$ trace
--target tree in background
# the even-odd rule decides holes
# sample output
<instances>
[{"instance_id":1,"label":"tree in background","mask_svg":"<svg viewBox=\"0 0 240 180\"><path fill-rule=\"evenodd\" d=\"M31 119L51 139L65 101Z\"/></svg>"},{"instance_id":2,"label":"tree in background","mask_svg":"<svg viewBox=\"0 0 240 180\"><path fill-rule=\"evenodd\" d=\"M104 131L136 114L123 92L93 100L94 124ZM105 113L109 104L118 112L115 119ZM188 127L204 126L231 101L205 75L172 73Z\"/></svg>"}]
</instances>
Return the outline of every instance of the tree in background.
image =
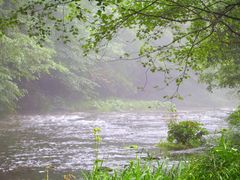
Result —
<instances>
[{"instance_id":1,"label":"tree in background","mask_svg":"<svg viewBox=\"0 0 240 180\"><path fill-rule=\"evenodd\" d=\"M47 38L53 36L65 43L71 42L73 38L80 41L85 53L91 54L92 49L101 54L109 42L113 41L122 30L127 29L135 33L135 38L143 42L136 57L125 53L121 58L127 60L132 60L142 58L144 67L153 72L159 71L163 72L166 86L174 83L177 87L175 93L167 98L179 97L179 87L183 80L189 78L191 69L201 75L201 79L209 84L209 90L213 87L222 87L239 88L238 70L239 66L238 49L239 48L240 4L237 0L220 1L216 0L207 1L171 0L134 1L130 0L104 1L95 1L65 0L55 1L33 0L27 0L16 8L4 14L0 20L2 36L6 35L7 30L15 26L24 26L24 32L30 36L36 38L41 47L45 44ZM170 39L164 44L160 42L166 33L170 34ZM179 72L174 76L169 72L176 71Z\"/></svg>"},{"instance_id":2,"label":"tree in background","mask_svg":"<svg viewBox=\"0 0 240 180\"><path fill-rule=\"evenodd\" d=\"M0 37L1 49L0 53L1 57L0 63L1 77L0 112L7 111L13 111L16 107L16 101L19 108L24 111L29 110L33 110L37 111L62 108L66 106L65 102L78 102L92 97L96 97L98 93L103 94L115 95L119 93L116 87L131 87L131 84L123 74L118 72L114 72L113 68L103 70L105 66L111 66L101 64L95 60L95 56L90 60L84 57L81 49L81 45L72 35L71 40L71 44L65 44L56 40L58 36L62 36L64 32L52 31L52 35L45 37L44 42L40 43L41 39L40 34L29 36L28 30L31 29L37 18L28 14L24 14L17 16L13 15L15 11L25 5L29 1L20 1L22 2L12 1L2 1L0 5L1 19ZM75 28L82 28L81 33L86 34L86 30L83 29L82 23L74 23ZM58 9L55 13L60 16L62 11ZM131 88L122 88L131 90ZM109 50L113 53L113 49Z\"/></svg>"},{"instance_id":3,"label":"tree in background","mask_svg":"<svg viewBox=\"0 0 240 180\"><path fill-rule=\"evenodd\" d=\"M47 47L43 47L38 44L36 37L29 37L24 31L28 26L26 25L12 24L10 29L4 27L6 26L1 26L0 31L0 45L1 49L0 54L0 105L0 112L7 111L13 111L16 107L15 103L27 93L26 89L22 85L21 81L31 81L39 79L42 74L50 74L51 71L58 71L63 73L67 73L67 69L60 64L56 63L53 59L55 52L53 48ZM7 0L5 3L1 1L1 7L0 9L1 17L6 17L5 15L12 9L16 8L17 3L10 4Z\"/></svg>"}]
</instances>

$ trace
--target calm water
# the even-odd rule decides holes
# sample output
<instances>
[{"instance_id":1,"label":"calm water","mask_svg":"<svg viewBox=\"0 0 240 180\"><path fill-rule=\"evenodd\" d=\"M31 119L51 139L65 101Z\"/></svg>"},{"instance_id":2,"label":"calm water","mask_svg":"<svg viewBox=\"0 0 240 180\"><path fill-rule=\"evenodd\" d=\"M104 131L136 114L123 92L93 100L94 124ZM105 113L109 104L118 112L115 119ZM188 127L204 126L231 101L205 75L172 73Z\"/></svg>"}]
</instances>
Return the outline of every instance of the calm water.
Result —
<instances>
[{"instance_id":1,"label":"calm water","mask_svg":"<svg viewBox=\"0 0 240 180\"><path fill-rule=\"evenodd\" d=\"M94 142L92 132L93 128L100 127L101 129L102 142L100 148L100 158L104 159L104 166L121 167L136 156L135 151L128 148L130 145L135 144L142 148L149 150L156 149L155 144L167 137L167 124L171 119L175 117L179 120L192 120L202 122L207 129L212 133L219 129L228 127L224 119L231 110L225 109L206 110L179 111L176 117L174 114L164 112L132 113L121 113L117 112L109 113L87 113L83 112L57 115L42 115L20 116L11 117L7 119L0 120L0 179L6 180L17 179L42 179L45 167L51 163L54 167L53 173L59 173L75 171L76 172L82 169L91 169L95 158Z\"/></svg>"}]
</instances>

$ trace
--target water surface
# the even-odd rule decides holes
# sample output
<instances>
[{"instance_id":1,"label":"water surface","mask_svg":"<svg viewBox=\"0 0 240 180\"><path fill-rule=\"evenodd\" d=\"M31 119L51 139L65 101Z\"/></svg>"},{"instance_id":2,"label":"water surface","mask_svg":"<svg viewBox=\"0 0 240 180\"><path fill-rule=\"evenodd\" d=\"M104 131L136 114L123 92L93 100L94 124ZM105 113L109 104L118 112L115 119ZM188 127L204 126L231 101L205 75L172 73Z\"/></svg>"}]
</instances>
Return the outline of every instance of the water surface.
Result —
<instances>
[{"instance_id":1,"label":"water surface","mask_svg":"<svg viewBox=\"0 0 240 180\"><path fill-rule=\"evenodd\" d=\"M226 128L227 124L224 119L230 111L229 109L219 109L205 110L178 111L177 116L171 113L165 112L122 112L100 113L91 113L81 112L68 114L46 115L25 115L12 117L0 120L0 179L20 179L23 173L28 174L21 179L30 179L33 174L42 173L48 164L54 165L54 172L61 172L78 171L82 169L91 169L95 158L94 139L92 132L95 127L101 127L102 142L99 151L100 158L104 160L104 166L115 167L120 167L127 163L130 159L134 159L136 155L135 150L127 148L133 144L138 145L140 149L144 149L149 150L156 149L155 145L161 140L166 139L167 133L167 123L171 120L175 118L179 120L192 120L202 122L207 129L212 133L222 128Z\"/></svg>"}]
</instances>

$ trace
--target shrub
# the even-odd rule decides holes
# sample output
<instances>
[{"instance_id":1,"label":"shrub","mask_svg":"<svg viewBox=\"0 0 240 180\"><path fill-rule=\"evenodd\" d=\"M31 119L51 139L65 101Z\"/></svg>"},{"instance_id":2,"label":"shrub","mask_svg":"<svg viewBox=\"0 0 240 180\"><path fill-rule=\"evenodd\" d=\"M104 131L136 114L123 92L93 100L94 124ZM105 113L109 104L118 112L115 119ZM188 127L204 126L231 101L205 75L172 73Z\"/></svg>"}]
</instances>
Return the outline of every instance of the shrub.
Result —
<instances>
[{"instance_id":1,"label":"shrub","mask_svg":"<svg viewBox=\"0 0 240 180\"><path fill-rule=\"evenodd\" d=\"M230 139L232 144L233 144L233 146L239 149L240 149L240 109L238 108L237 110L231 113L227 119L227 120L229 123L231 125L227 135L228 135L228 139Z\"/></svg>"},{"instance_id":2,"label":"shrub","mask_svg":"<svg viewBox=\"0 0 240 180\"><path fill-rule=\"evenodd\" d=\"M240 109L237 110L230 114L228 118L227 119L230 124L234 126L240 126Z\"/></svg>"},{"instance_id":3,"label":"shrub","mask_svg":"<svg viewBox=\"0 0 240 180\"><path fill-rule=\"evenodd\" d=\"M240 175L240 151L232 146L231 141L232 140L229 140L225 134L222 134L220 141L217 146L213 148L206 154L191 160L189 164L184 170L184 175L180 178L185 179L214 179L218 180L227 179L239 179Z\"/></svg>"},{"instance_id":4,"label":"shrub","mask_svg":"<svg viewBox=\"0 0 240 180\"><path fill-rule=\"evenodd\" d=\"M205 128L201 127L204 125L202 124L197 122L191 121L181 121L183 122L175 123L177 122L172 122L168 124L168 135L167 140L172 143L181 144L190 147L195 147L200 145L203 144L203 135L209 134L208 133L208 132Z\"/></svg>"}]
</instances>

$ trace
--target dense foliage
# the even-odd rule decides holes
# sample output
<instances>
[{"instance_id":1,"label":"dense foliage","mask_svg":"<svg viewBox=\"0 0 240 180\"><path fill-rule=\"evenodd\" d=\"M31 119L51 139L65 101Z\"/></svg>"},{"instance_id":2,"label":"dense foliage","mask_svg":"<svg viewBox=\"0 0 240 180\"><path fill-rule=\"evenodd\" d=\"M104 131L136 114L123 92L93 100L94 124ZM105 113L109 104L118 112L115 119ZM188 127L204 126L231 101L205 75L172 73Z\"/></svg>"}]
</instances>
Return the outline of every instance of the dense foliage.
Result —
<instances>
[{"instance_id":1,"label":"dense foliage","mask_svg":"<svg viewBox=\"0 0 240 180\"><path fill-rule=\"evenodd\" d=\"M228 139L230 139L232 144L236 147L234 148L236 148L240 149L240 116L239 107L238 109L231 113L227 119L228 123L229 121L230 127L230 131L228 133Z\"/></svg>"},{"instance_id":2,"label":"dense foliage","mask_svg":"<svg viewBox=\"0 0 240 180\"><path fill-rule=\"evenodd\" d=\"M202 143L203 137L201 136L208 134L208 131L204 128L202 126L203 124L197 122L191 121L182 121L178 123L174 122L172 122L168 124L168 135L167 140L170 142L174 142L174 143L186 145L191 147L198 146Z\"/></svg>"},{"instance_id":3,"label":"dense foliage","mask_svg":"<svg viewBox=\"0 0 240 180\"><path fill-rule=\"evenodd\" d=\"M91 59L95 58L90 50L94 49L100 55L96 56L101 59L107 54L106 47L111 46L107 51L118 56L123 60L140 60L146 69L146 74L149 70L153 72L162 71L166 87L173 83L177 86L176 91L167 98L179 97L179 85L190 76L191 69L201 75L201 80L207 82L210 90L214 87L222 87L239 88L238 76L239 62L238 54L239 44L239 2L234 0L222 1L194 1L182 0L174 1L170 0L134 1L130 0L108 1L87 1L73 0L49 1L39 0L9 1L2 0L0 4L0 36L3 49L0 53L3 58L1 63L2 89L10 88L11 90L7 92L3 90L1 98L1 109L14 109L15 101L25 95L23 107L36 102L45 102L49 99L56 106L65 102L66 95L72 94L68 99L82 101L88 95L95 95L96 91L104 95L108 93L116 95L132 86L130 79L130 71L116 73L114 68L110 65L101 65L92 61L87 61L82 55L88 55ZM124 40L123 44L136 39L139 44L133 48L127 48L114 42L121 31L126 30L131 32L133 38ZM22 49L24 44L32 50L19 53L18 49ZM15 75L8 75L9 67L13 71L20 71ZM13 45L13 39L24 43ZM16 65L22 62L22 66L12 67L13 61ZM109 73L114 75L119 84L113 78L109 77ZM49 91L50 88L56 90L56 86L60 91ZM51 85L49 89L42 88L47 85ZM34 58L28 57L30 51ZM35 61L34 68L29 66ZM58 40L68 45L60 44ZM33 60L26 64L29 58ZM41 103L44 108L47 104ZM14 55L12 49L16 50ZM76 98L80 94L81 98ZM12 52L8 53L10 48Z\"/></svg>"},{"instance_id":4,"label":"dense foliage","mask_svg":"<svg viewBox=\"0 0 240 180\"><path fill-rule=\"evenodd\" d=\"M66 43L71 41L72 36L82 41L86 53L95 48L96 52L101 52L108 42L114 39L122 29L131 29L135 34L136 38L142 42L142 46L139 49L138 56L130 57L128 52L125 53L125 59L131 59L144 58L143 65L153 72L160 71L164 73L166 86L174 82L179 87L183 80L189 77L189 72L193 70L201 74L201 79L209 84L209 89L217 86L235 88L239 87L238 73L239 65L239 49L240 3L236 0L229 0L223 1L213 0L209 1L169 0L134 1L130 0L106 1L83 1L77 0L45 1L42 0L38 1L28 0L23 5L16 9L16 11L9 16L1 18L1 26L9 27L15 24L19 24L20 19L27 17L25 21L21 22L26 24L30 21L30 25L27 29L30 36L37 36L41 45L48 35L53 34L52 28L59 32L64 32L57 34L58 39L62 39ZM76 22L84 26L88 31L82 34L82 27L76 26ZM170 75L171 70L179 72L177 76ZM178 88L172 97L179 97ZM166 41L166 34L170 35ZM58 9L59 13L55 13Z\"/></svg>"},{"instance_id":5,"label":"dense foliage","mask_svg":"<svg viewBox=\"0 0 240 180\"><path fill-rule=\"evenodd\" d=\"M228 118L227 119L229 123L233 126L240 127L240 110L238 109L236 110L230 114Z\"/></svg>"},{"instance_id":6,"label":"dense foliage","mask_svg":"<svg viewBox=\"0 0 240 180\"><path fill-rule=\"evenodd\" d=\"M133 179L145 179L149 180L162 179L176 179L183 180L206 179L211 179L213 178L217 180L234 179L238 179L240 175L240 168L239 164L240 156L240 152L237 150L223 144L219 144L217 147L212 149L207 155L203 155L190 161L189 164L182 163L177 166L173 166L171 169L167 168L167 163L158 163L157 166L153 165L157 162L152 162L144 163L137 159L135 162L130 162L128 166L120 171L116 171L112 172L101 170L103 171L92 171L89 175L85 175L85 179L124 179L128 180Z\"/></svg>"},{"instance_id":7,"label":"dense foliage","mask_svg":"<svg viewBox=\"0 0 240 180\"><path fill-rule=\"evenodd\" d=\"M35 40L23 34L15 32L8 35L3 35L0 39L0 44L1 48L0 55L0 91L0 103L1 111L5 109L10 109L14 108L15 102L21 97L25 95L26 92L22 84L23 81L33 80L32 81L40 78L41 74L50 74L50 71L58 71L63 73L67 71L64 67L57 63L53 61L54 51L53 49L41 47L37 45Z\"/></svg>"},{"instance_id":8,"label":"dense foliage","mask_svg":"<svg viewBox=\"0 0 240 180\"><path fill-rule=\"evenodd\" d=\"M148 59L142 64L153 72L158 71L162 71L165 75L166 85L175 82L176 86L180 85L184 79L189 78L189 71L193 70L201 74L201 79L209 84L209 89L216 86L235 88L239 88L239 40L240 34L239 29L240 23L240 2L235 0L221 1L214 0L208 1L197 1L179 0L175 1L169 0L163 0L141 1L137 2L130 0L121 0L116 3L112 1L100 2L100 10L96 13L97 19L90 27L94 29L85 47L90 48L94 47L98 44L104 43L103 39L112 39L117 32L123 28L133 29L136 33L136 37L144 42L143 46L139 50L139 57ZM180 72L175 78L169 75L170 70L175 70ZM165 38L166 33L172 34L170 40L163 42L160 40ZM178 88L176 92L173 96L178 96Z\"/></svg>"},{"instance_id":9,"label":"dense foliage","mask_svg":"<svg viewBox=\"0 0 240 180\"><path fill-rule=\"evenodd\" d=\"M207 155L203 155L202 157L193 159L188 166L186 172L184 173L187 180L188 179L210 179L214 177L214 179L238 179L240 175L240 153L239 149L234 148L233 146L225 136L223 135L218 145L212 149L208 153Z\"/></svg>"},{"instance_id":10,"label":"dense foliage","mask_svg":"<svg viewBox=\"0 0 240 180\"><path fill-rule=\"evenodd\" d=\"M115 72L115 67L97 61L96 58L92 60L83 57L83 52L79 43L73 36L71 40L71 44L67 45L56 40L58 33L53 34L46 39L43 44L39 44L39 35L29 36L27 30L37 20L31 19L31 15L26 15L19 16L17 21L11 19L13 12L20 8L29 1L25 0L18 3L15 1L0 1L0 11L1 15L0 22L0 44L1 48L0 55L0 79L1 83L0 88L0 113L7 111L13 111L17 108L20 111L32 111L37 112L50 111L75 108L74 106L92 98L96 98L99 94L103 97L111 95L116 96L134 90L132 81L122 72ZM82 27L82 24L74 24L78 27ZM111 52L116 51L112 47Z\"/></svg>"}]
</instances>

